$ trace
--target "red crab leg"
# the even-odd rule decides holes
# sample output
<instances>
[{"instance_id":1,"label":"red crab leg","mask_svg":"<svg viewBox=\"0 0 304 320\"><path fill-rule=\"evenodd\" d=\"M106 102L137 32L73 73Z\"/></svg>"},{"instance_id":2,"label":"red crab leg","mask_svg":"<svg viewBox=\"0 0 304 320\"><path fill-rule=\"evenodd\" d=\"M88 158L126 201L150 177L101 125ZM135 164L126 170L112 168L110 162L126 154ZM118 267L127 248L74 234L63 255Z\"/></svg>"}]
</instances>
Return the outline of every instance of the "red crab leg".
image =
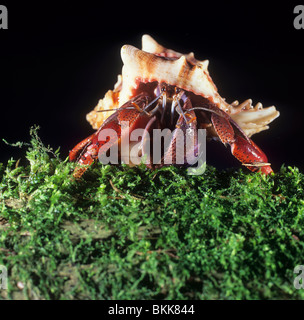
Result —
<instances>
[{"instance_id":1,"label":"red crab leg","mask_svg":"<svg viewBox=\"0 0 304 320\"><path fill-rule=\"evenodd\" d=\"M246 135L232 119L226 114L222 116L217 114L213 113L211 117L212 122L215 129L221 141L225 144L229 144L231 147L231 152L236 159L237 159L250 170L254 172L259 171L267 175L273 172L271 168L267 158L263 151L250 139Z\"/></svg>"},{"instance_id":2,"label":"red crab leg","mask_svg":"<svg viewBox=\"0 0 304 320\"><path fill-rule=\"evenodd\" d=\"M91 144L93 138L95 134L92 134L92 135L86 138L80 142L70 151L69 156L69 160L72 161L77 161L78 158L80 154L83 150L84 148L90 144Z\"/></svg>"},{"instance_id":3,"label":"red crab leg","mask_svg":"<svg viewBox=\"0 0 304 320\"><path fill-rule=\"evenodd\" d=\"M87 166L93 164L98 158L98 153L101 147L107 143L109 147L115 144L120 144L121 137L123 133L120 125L122 121L129 121L129 130L130 134L135 128L144 128L150 119L149 115L143 111L150 101L152 99L146 93L142 93L126 103L118 110L108 118L96 132L76 145L70 152L69 157L71 161L77 161L78 165L75 169L73 175L78 180L85 172L87 170ZM99 133L104 129L112 129L116 131L117 135L116 139L101 141L99 139ZM133 108L135 103L137 108Z\"/></svg>"},{"instance_id":4,"label":"red crab leg","mask_svg":"<svg viewBox=\"0 0 304 320\"><path fill-rule=\"evenodd\" d=\"M191 163L195 160L195 153L197 153L197 146L198 148L197 139L197 120L194 111L188 110L193 108L190 99L186 99L183 108L180 105L178 99L176 102L180 108L179 111L180 115L176 124L176 128L172 134L172 138L168 147L165 152L164 156L162 160L162 165L169 164L172 162L174 165L178 165L177 160L178 156L183 165L188 164L189 159ZM194 144L190 148L185 144L185 140L187 135L187 130L191 130L194 136ZM184 144L181 146L178 142L178 135L182 132L184 140ZM176 130L179 129L179 131Z\"/></svg>"},{"instance_id":5,"label":"red crab leg","mask_svg":"<svg viewBox=\"0 0 304 320\"><path fill-rule=\"evenodd\" d=\"M156 116L153 116L149 121L146 126L144 132L141 143L141 147L140 148L142 152L142 156L148 156L146 163L146 166L151 169L153 168L153 165L151 164L151 160L149 156L150 154L151 145L150 140L150 134L156 124L158 128L159 128Z\"/></svg>"}]
</instances>

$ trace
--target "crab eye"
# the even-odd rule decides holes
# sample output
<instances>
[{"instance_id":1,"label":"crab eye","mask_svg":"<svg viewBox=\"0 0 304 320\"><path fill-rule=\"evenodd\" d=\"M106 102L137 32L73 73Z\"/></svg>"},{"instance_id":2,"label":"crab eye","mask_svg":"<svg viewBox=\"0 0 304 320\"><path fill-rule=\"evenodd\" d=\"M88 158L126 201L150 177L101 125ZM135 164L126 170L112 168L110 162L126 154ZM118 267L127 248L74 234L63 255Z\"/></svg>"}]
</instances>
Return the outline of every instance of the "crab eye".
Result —
<instances>
[{"instance_id":1,"label":"crab eye","mask_svg":"<svg viewBox=\"0 0 304 320\"><path fill-rule=\"evenodd\" d=\"M166 87L164 86L161 87L161 92L166 92Z\"/></svg>"},{"instance_id":2,"label":"crab eye","mask_svg":"<svg viewBox=\"0 0 304 320\"><path fill-rule=\"evenodd\" d=\"M175 88L175 93L177 94L182 90L180 88L176 87Z\"/></svg>"}]
</instances>

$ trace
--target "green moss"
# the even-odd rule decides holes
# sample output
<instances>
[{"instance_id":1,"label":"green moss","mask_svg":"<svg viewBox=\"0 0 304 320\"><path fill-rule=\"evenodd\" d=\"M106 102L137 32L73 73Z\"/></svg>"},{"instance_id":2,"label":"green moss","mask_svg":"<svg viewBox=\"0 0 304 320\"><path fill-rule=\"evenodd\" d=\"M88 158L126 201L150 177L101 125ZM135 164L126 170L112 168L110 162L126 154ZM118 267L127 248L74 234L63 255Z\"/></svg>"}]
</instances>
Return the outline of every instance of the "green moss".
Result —
<instances>
[{"instance_id":1,"label":"green moss","mask_svg":"<svg viewBox=\"0 0 304 320\"><path fill-rule=\"evenodd\" d=\"M43 145L35 128L31 130L31 142L27 147L25 165L13 159L0 166L0 263L8 268L8 290L0 290L3 299L235 299L304 299L304 291L293 288L294 267L303 263L304 235L304 175L296 168L282 167L279 173L267 177L240 169L219 171L208 165L205 174L194 176L187 175L187 171L173 167L163 168L152 172L144 167L110 166L95 165L79 183L73 179L71 173L75 165L59 158L59 152ZM19 288L22 282L24 289Z\"/></svg>"}]
</instances>

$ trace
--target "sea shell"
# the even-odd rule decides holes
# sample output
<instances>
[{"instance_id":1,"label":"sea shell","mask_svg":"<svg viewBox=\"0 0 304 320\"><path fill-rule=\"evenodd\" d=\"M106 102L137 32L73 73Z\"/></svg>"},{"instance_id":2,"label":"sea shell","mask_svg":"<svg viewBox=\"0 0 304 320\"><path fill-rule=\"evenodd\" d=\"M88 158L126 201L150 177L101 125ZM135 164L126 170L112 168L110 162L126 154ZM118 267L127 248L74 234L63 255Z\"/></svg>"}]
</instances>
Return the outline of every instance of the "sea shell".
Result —
<instances>
[{"instance_id":1,"label":"sea shell","mask_svg":"<svg viewBox=\"0 0 304 320\"><path fill-rule=\"evenodd\" d=\"M100 112L100 110L108 110L119 107L132 98L136 93L140 83L148 83L156 81L159 83L164 83L179 87L186 91L190 91L207 99L229 114L233 118L249 137L263 130L268 129L268 124L278 117L279 113L274 106L263 108L260 102L253 108L251 98L240 104L236 100L229 105L219 94L217 89L210 76L208 69L209 60L200 61L195 58L193 53L183 54L166 48L158 44L153 38L146 34L142 38L142 50L136 48L130 45L124 45L121 49L121 57L124 64L122 70L122 76L119 75L113 91L109 90L103 99L101 99L95 109L87 115L87 119L94 129L98 129L103 122L109 115L110 112Z\"/></svg>"}]
</instances>

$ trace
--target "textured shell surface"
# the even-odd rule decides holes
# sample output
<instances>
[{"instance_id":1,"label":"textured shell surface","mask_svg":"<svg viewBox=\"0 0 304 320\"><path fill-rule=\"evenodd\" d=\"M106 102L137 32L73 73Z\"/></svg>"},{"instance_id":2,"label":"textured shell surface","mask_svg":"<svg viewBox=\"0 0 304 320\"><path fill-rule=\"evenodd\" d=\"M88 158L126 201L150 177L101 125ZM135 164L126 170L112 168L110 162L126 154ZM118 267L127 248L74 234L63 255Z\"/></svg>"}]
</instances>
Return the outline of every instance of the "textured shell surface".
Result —
<instances>
[{"instance_id":1,"label":"textured shell surface","mask_svg":"<svg viewBox=\"0 0 304 320\"><path fill-rule=\"evenodd\" d=\"M153 82L164 83L174 86L201 96L207 99L229 114L238 124L249 137L254 134L269 128L268 124L278 117L279 113L274 106L263 108L261 103L257 103L254 107L252 104L252 99L248 99L240 104L236 100L229 105L219 94L217 88L213 82L208 70L209 60L200 61L195 58L193 53L183 54L164 47L159 44L149 35L143 35L142 40L142 50L130 45L124 45L121 49L121 57L123 62L122 75L118 75L118 80L113 89L108 91L103 99L99 100L98 105L87 115L87 119L94 129L98 129L103 122L108 117L110 112L99 112L102 110L111 110L119 107L132 98L133 98L140 84Z\"/></svg>"}]
</instances>

